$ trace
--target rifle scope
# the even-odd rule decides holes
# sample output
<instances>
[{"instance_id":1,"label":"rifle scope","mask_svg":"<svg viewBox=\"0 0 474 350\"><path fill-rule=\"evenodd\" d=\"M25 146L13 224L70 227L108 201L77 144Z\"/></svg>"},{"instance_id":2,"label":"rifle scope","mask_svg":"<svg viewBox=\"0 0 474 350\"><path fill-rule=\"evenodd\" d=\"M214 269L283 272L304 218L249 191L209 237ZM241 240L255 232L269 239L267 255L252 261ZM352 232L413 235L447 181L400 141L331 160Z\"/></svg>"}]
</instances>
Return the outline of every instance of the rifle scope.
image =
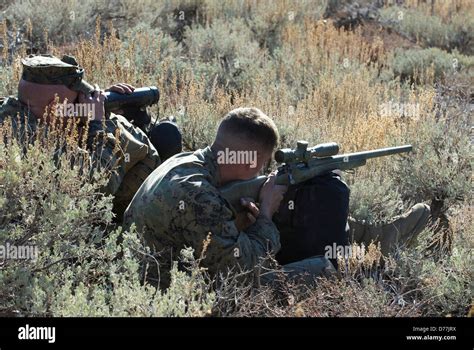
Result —
<instances>
[{"instance_id":1,"label":"rifle scope","mask_svg":"<svg viewBox=\"0 0 474 350\"><path fill-rule=\"evenodd\" d=\"M337 143L333 142L319 144L308 149L308 142L304 141L298 141L296 149L291 149L287 148L278 150L276 151L274 156L276 161L280 163L284 163L305 162L315 157L319 158L333 156L339 153L339 147Z\"/></svg>"}]
</instances>

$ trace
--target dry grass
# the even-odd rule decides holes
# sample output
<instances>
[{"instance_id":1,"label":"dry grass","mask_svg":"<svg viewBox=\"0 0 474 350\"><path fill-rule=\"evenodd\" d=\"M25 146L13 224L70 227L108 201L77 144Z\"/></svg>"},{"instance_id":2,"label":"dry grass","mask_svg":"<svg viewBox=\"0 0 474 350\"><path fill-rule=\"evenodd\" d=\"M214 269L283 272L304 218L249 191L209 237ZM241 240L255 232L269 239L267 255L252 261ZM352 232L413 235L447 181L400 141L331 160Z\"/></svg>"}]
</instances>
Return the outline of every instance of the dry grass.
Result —
<instances>
[{"instance_id":1,"label":"dry grass","mask_svg":"<svg viewBox=\"0 0 474 350\"><path fill-rule=\"evenodd\" d=\"M119 12L95 18L95 27L88 27L89 35L69 43L62 42L51 33L43 35L47 51L57 55L74 54L86 71L86 80L104 87L114 82L126 82L136 85L157 85L161 90L160 106L154 110L160 117L175 115L183 131L186 149L195 149L211 143L218 122L222 116L232 108L248 105L256 106L274 118L282 134L281 146L294 146L295 140L306 139L311 143L337 141L345 152L369 149L404 143L419 143L414 167L425 177L404 193L402 185L407 179L400 176L399 162L386 159L373 161L346 179L351 183L364 180L367 187L390 182L395 199L403 198L403 208L409 207L413 200L429 200L428 194L435 196L437 187L449 188L449 178L443 170L450 167L451 158L462 157L462 164L472 164L472 159L464 149L460 150L456 145L468 143L468 133L465 129L465 100L469 98L463 73L455 74L448 92L440 97L440 81L436 81L432 66L416 73L417 84L409 85L390 75L393 52L385 50L389 46L375 35L368 40L361 28L354 31L337 30L329 20L321 21L325 0L314 6L310 1L260 1L246 0L231 2L210 1L167 1L158 5L152 1L145 0L137 2L122 1L122 9L128 16L141 17L145 23L145 30L128 30L137 20L128 22L118 20ZM279 316L411 316L452 313L465 316L464 308L472 301L472 293L465 284L469 279L469 251L474 245L472 205L468 190L447 190L450 227L452 234L452 251L436 261L424 255L411 255L401 262L381 261L374 246L365 261L351 261L336 280L321 280L314 289L288 284L283 291L242 289L239 295L232 284L222 287L222 298L239 301L232 307L226 304L217 313L222 315ZM175 42L170 31L174 11L187 8L196 4L195 21L211 32L220 18L230 21L237 16L244 18L252 33L252 41L259 59L252 68L256 73L247 81L231 89L218 79L229 72L221 64L221 57L212 57L204 63L202 57L189 56L185 32L181 42ZM14 94L21 72L20 58L26 54L28 47L19 45L12 53L5 44L0 54L0 72L8 78L0 83L1 94ZM405 5L449 21L454 14L473 11L473 2L468 0L436 1L432 8L429 1L406 0ZM419 115L412 117L380 114L381 105L390 101L419 106ZM452 94L457 107L446 108L442 117L437 112L447 94ZM442 139L426 125L456 129ZM197 74L194 68L199 65L211 65L216 75ZM0 43L9 42L7 23L3 21L0 27ZM383 193L373 200L373 209L389 203ZM461 169L456 182L468 186L464 174L470 170L468 166ZM433 159L423 158L424 150L442 144L447 148L432 149ZM35 26L35 18L27 25L26 36L31 36ZM451 293L453 297L444 299L435 293L437 289ZM429 182L428 190L419 195L416 190ZM416 248L425 255L424 240ZM381 193L368 188L356 188L369 193ZM385 212L392 213L404 209L396 207ZM456 200L460 192L465 196L464 201ZM424 234L429 238L434 232L430 229ZM235 42L245 48L246 42Z\"/></svg>"}]
</instances>

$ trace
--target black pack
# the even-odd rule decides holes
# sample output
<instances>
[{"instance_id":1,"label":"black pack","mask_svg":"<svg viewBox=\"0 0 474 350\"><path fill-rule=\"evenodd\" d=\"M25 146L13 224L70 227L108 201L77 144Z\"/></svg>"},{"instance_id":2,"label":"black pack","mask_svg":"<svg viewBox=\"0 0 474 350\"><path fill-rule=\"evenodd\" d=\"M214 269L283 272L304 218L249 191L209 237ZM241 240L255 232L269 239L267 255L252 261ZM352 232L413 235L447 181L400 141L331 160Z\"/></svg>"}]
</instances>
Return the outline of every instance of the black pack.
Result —
<instances>
[{"instance_id":1,"label":"black pack","mask_svg":"<svg viewBox=\"0 0 474 350\"><path fill-rule=\"evenodd\" d=\"M280 231L281 249L276 258L281 265L318 255L325 255L327 246L340 245L344 246L348 244L349 238L349 233L347 229L347 222L349 206L349 198L350 192L348 187L336 172L332 172L313 178L300 184L290 186L282 201L278 212L274 215L273 220ZM331 260L334 265L335 261Z\"/></svg>"}]
</instances>

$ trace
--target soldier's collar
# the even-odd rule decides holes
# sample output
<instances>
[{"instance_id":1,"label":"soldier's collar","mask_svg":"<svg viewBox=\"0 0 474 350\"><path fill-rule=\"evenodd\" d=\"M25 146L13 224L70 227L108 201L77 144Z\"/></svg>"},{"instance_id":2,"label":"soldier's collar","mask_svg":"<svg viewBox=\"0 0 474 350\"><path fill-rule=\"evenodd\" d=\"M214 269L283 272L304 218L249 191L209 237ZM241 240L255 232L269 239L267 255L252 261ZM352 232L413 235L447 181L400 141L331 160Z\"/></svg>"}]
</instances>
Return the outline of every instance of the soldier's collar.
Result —
<instances>
[{"instance_id":1,"label":"soldier's collar","mask_svg":"<svg viewBox=\"0 0 474 350\"><path fill-rule=\"evenodd\" d=\"M218 165L217 161L217 157L212 150L210 146L209 146L202 150L201 151L201 152L204 158L205 163L210 174L212 179L212 184L217 187L219 187L220 181L220 174Z\"/></svg>"}]
</instances>

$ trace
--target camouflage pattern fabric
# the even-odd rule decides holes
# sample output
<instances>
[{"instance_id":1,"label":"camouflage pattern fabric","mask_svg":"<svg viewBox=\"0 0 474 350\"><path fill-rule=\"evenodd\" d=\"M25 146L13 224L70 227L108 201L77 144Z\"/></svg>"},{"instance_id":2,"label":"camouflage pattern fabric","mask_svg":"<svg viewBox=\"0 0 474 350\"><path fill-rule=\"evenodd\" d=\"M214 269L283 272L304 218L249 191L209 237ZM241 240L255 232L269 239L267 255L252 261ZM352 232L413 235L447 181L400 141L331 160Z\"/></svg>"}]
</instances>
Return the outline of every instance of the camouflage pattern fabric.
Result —
<instances>
[{"instance_id":1,"label":"camouflage pattern fabric","mask_svg":"<svg viewBox=\"0 0 474 350\"><path fill-rule=\"evenodd\" d=\"M188 247L194 248L196 257L200 255L205 240L209 233L211 240L206 252L206 256L202 263L208 269L210 274L214 275L219 271L225 272L229 268L252 270L268 253L275 254L280 248L279 234L274 222L262 216L244 232L240 232L235 225L235 214L230 205L220 194L219 189L217 160L211 149L208 147L193 153L181 153L167 160L147 178L125 212L124 221L125 226L129 227L134 223L146 242L158 255L159 271L148 271L148 280L165 286L169 283L169 273L172 261L177 260L181 249ZM158 277L159 281L151 281Z\"/></svg>"},{"instance_id":2,"label":"camouflage pattern fabric","mask_svg":"<svg viewBox=\"0 0 474 350\"><path fill-rule=\"evenodd\" d=\"M104 193L115 195L114 202L114 211L121 222L123 212L144 180L153 170L159 166L161 162L158 153L145 133L139 128L134 126L125 118L119 115L111 114L110 118L101 122L91 120L89 124L88 150L94 150L91 156L94 165L97 165L97 170L104 169L111 171L111 175L106 188L102 189Z\"/></svg>"},{"instance_id":3,"label":"camouflage pattern fabric","mask_svg":"<svg viewBox=\"0 0 474 350\"><path fill-rule=\"evenodd\" d=\"M49 55L29 55L29 56L21 60L23 68L22 78L23 80L39 84L65 85L72 90L82 92L87 95L91 93L95 90L93 86L88 83L83 79L84 75L84 69L80 67L74 57L65 55L62 59Z\"/></svg>"}]
</instances>

